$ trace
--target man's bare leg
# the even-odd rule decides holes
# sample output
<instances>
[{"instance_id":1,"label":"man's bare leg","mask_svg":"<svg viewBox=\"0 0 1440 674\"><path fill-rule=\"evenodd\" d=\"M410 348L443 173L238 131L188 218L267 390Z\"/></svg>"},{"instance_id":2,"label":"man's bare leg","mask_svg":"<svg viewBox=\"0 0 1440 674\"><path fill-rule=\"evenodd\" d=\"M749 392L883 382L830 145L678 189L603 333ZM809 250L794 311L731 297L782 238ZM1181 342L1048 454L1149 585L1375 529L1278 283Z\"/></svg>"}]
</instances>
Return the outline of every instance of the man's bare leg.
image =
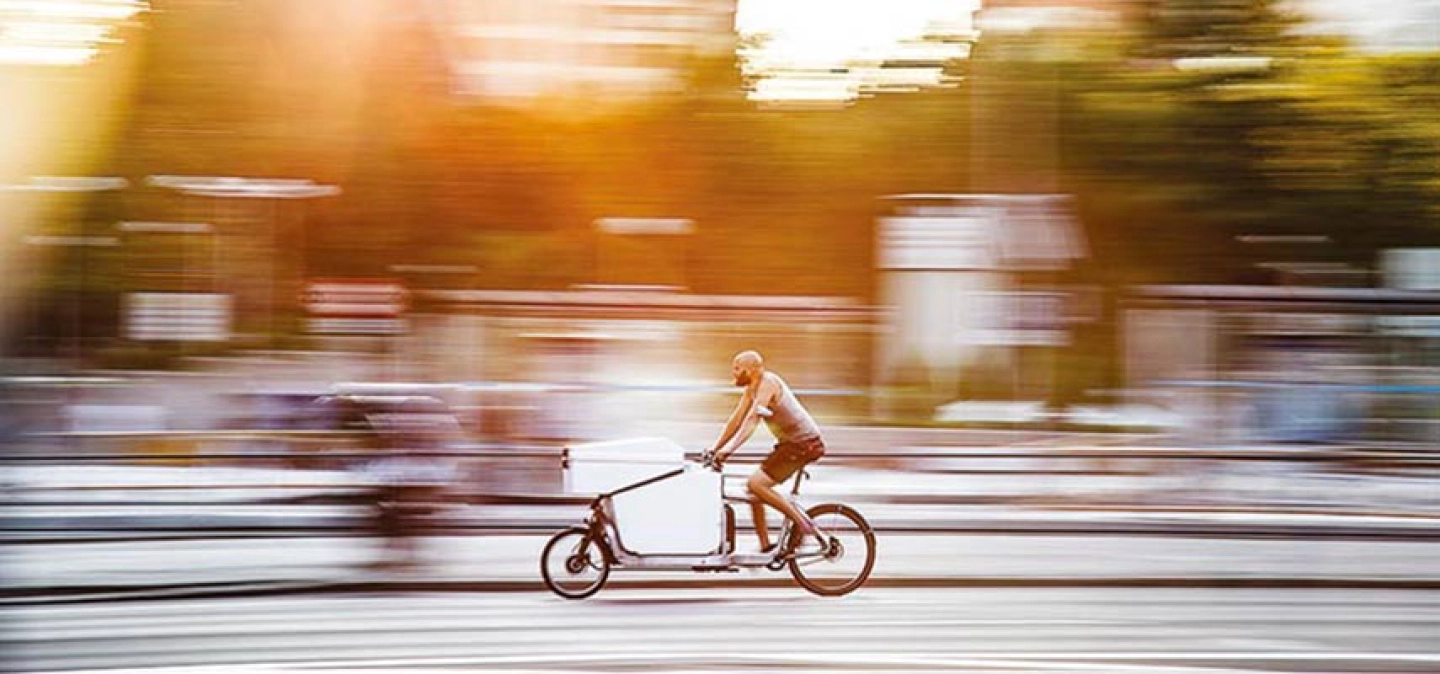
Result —
<instances>
[{"instance_id":1,"label":"man's bare leg","mask_svg":"<svg viewBox=\"0 0 1440 674\"><path fill-rule=\"evenodd\" d=\"M757 497L751 500L752 516L756 533L759 541L760 549L764 550L770 547L767 522L765 510L765 504Z\"/></svg>"},{"instance_id":2,"label":"man's bare leg","mask_svg":"<svg viewBox=\"0 0 1440 674\"><path fill-rule=\"evenodd\" d=\"M762 504L771 506L796 523L802 533L810 535L815 534L815 527L808 517L774 489L775 483L763 470L757 470L747 482L748 490L760 501L752 503L752 514L755 520L755 526L762 549L769 546L768 530L766 526L764 509Z\"/></svg>"}]
</instances>

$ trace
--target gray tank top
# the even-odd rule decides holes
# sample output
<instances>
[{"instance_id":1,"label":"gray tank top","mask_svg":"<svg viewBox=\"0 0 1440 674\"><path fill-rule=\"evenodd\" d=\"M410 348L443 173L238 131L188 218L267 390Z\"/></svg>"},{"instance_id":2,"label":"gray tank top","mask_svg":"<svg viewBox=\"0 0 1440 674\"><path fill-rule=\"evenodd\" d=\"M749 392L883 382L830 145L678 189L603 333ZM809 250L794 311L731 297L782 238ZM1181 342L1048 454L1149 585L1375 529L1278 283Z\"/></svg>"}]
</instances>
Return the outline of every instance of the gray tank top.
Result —
<instances>
[{"instance_id":1,"label":"gray tank top","mask_svg":"<svg viewBox=\"0 0 1440 674\"><path fill-rule=\"evenodd\" d=\"M819 427L807 411L800 403L786 382L777 375L780 385L780 393L770 407L771 414L765 418L766 425L778 442L794 442L811 437L819 439L820 435Z\"/></svg>"}]
</instances>

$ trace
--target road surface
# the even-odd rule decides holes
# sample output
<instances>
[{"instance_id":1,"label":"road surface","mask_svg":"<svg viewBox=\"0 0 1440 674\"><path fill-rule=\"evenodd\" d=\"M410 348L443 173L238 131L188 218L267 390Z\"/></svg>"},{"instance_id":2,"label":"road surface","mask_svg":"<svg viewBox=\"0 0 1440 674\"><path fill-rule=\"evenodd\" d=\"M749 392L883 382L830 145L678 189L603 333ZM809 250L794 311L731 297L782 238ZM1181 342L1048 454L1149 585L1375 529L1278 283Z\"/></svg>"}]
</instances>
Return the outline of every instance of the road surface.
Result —
<instances>
[{"instance_id":1,"label":"road surface","mask_svg":"<svg viewBox=\"0 0 1440 674\"><path fill-rule=\"evenodd\" d=\"M972 672L1440 672L1440 592L1391 590L1127 588L866 589L842 599L819 599L792 587L675 590L608 590L589 600L570 602L542 592L337 595L93 603L3 608L6 667L12 671L211 666L198 671L418 671L599 672L603 671Z\"/></svg>"}]
</instances>

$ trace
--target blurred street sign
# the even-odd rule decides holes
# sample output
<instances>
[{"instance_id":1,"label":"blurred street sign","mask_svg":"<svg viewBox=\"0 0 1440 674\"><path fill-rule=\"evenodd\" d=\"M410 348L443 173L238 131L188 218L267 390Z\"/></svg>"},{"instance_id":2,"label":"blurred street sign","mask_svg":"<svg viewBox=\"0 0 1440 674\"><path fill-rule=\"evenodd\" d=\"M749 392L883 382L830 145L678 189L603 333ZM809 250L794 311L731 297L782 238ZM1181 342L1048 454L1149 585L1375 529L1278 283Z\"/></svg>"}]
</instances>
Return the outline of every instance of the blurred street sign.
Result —
<instances>
[{"instance_id":1,"label":"blurred street sign","mask_svg":"<svg viewBox=\"0 0 1440 674\"><path fill-rule=\"evenodd\" d=\"M339 195L341 190L336 186L319 184L307 179L244 178L225 176L201 176L155 175L147 178L148 185L176 190L183 193L198 196L226 198L285 199L305 199Z\"/></svg>"},{"instance_id":2,"label":"blurred street sign","mask_svg":"<svg viewBox=\"0 0 1440 674\"><path fill-rule=\"evenodd\" d=\"M595 220L595 225L598 230L604 233L622 235L662 235L675 236L691 234L695 232L695 225L693 220L685 218L638 218L606 217Z\"/></svg>"},{"instance_id":3,"label":"blurred street sign","mask_svg":"<svg viewBox=\"0 0 1440 674\"><path fill-rule=\"evenodd\" d=\"M228 294L205 293L133 292L126 295L124 312L127 338L138 341L199 341L222 342L230 339L231 313L231 298Z\"/></svg>"},{"instance_id":4,"label":"blurred street sign","mask_svg":"<svg viewBox=\"0 0 1440 674\"><path fill-rule=\"evenodd\" d=\"M408 302L408 293L400 282L385 280L344 279L319 279L308 283L301 301L308 318L308 331L315 334L344 334L377 335L401 334L406 331L406 324L402 317Z\"/></svg>"},{"instance_id":5,"label":"blurred street sign","mask_svg":"<svg viewBox=\"0 0 1440 674\"><path fill-rule=\"evenodd\" d=\"M878 220L878 266L885 271L1054 271L1069 268L1074 261L1087 255L1082 233L1066 196L1053 194L909 194L886 197L893 213Z\"/></svg>"},{"instance_id":6,"label":"blurred street sign","mask_svg":"<svg viewBox=\"0 0 1440 674\"><path fill-rule=\"evenodd\" d=\"M998 266L994 250L994 214L979 210L968 213L947 213L943 215L922 215L881 218L880 223L880 268L887 270L933 271L938 270L989 270Z\"/></svg>"}]
</instances>

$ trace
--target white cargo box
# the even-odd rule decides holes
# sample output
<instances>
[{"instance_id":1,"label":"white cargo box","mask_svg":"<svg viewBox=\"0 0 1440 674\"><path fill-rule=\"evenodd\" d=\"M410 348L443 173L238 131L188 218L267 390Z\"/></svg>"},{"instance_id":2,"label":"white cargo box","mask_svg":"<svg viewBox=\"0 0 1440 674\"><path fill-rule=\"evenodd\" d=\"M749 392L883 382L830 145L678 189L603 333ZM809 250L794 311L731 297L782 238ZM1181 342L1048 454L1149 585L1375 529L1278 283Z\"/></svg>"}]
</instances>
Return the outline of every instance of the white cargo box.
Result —
<instances>
[{"instance_id":1,"label":"white cargo box","mask_svg":"<svg viewBox=\"0 0 1440 674\"><path fill-rule=\"evenodd\" d=\"M642 555L704 555L718 552L724 537L723 496L721 490L721 474L693 464L680 474L666 477L612 496L611 504L620 543L630 552Z\"/></svg>"},{"instance_id":2,"label":"white cargo box","mask_svg":"<svg viewBox=\"0 0 1440 674\"><path fill-rule=\"evenodd\" d=\"M635 483L679 469L684 465L684 448L666 438L636 438L575 444L564 448L564 482L566 492L574 494L596 494L612 492Z\"/></svg>"}]
</instances>

